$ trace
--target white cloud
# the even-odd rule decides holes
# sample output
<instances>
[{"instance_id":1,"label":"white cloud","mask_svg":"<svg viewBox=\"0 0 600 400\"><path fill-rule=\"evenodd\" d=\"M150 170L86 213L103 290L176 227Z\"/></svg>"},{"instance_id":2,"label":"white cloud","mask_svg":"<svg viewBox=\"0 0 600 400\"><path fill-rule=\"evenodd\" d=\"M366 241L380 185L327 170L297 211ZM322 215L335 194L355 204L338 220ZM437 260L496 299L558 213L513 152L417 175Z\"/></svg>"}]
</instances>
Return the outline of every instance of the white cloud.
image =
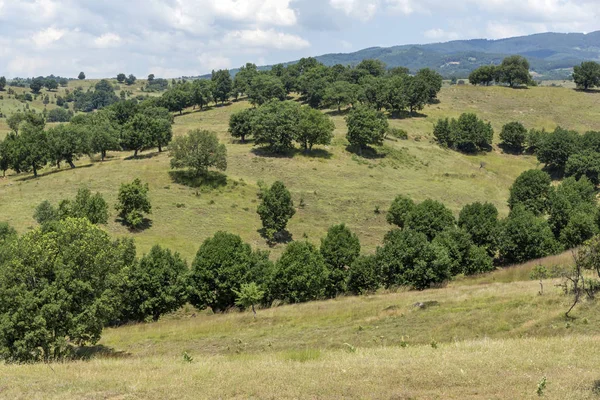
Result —
<instances>
[{"instance_id":1,"label":"white cloud","mask_svg":"<svg viewBox=\"0 0 600 400\"><path fill-rule=\"evenodd\" d=\"M290 0L214 0L210 2L217 15L223 17L239 21L255 21L259 23L276 25L281 26L291 26L296 24L297 18L294 10L290 8Z\"/></svg>"},{"instance_id":2,"label":"white cloud","mask_svg":"<svg viewBox=\"0 0 600 400\"><path fill-rule=\"evenodd\" d=\"M499 39L525 35L525 32L519 27L508 23L492 22L487 23L487 33L489 38L494 39Z\"/></svg>"},{"instance_id":3,"label":"white cloud","mask_svg":"<svg viewBox=\"0 0 600 400\"><path fill-rule=\"evenodd\" d=\"M430 29L424 32L423 34L426 38L434 40L455 40L459 38L460 36L458 33L454 32L449 32L439 28L435 29Z\"/></svg>"},{"instance_id":4,"label":"white cloud","mask_svg":"<svg viewBox=\"0 0 600 400\"><path fill-rule=\"evenodd\" d=\"M310 43L304 39L296 35L288 34L274 31L273 29L269 30L254 29L256 30L245 30L229 32L222 41L229 46L249 47L272 48L282 50L297 50L309 47Z\"/></svg>"},{"instance_id":5,"label":"white cloud","mask_svg":"<svg viewBox=\"0 0 600 400\"><path fill-rule=\"evenodd\" d=\"M67 32L66 30L62 29L57 29L53 27L48 28L40 31L36 33L32 36L32 40L37 47L43 47L60 40Z\"/></svg>"},{"instance_id":6,"label":"white cloud","mask_svg":"<svg viewBox=\"0 0 600 400\"><path fill-rule=\"evenodd\" d=\"M229 58L219 54L203 53L196 58L205 71L209 71L221 69L228 69L232 67L232 63Z\"/></svg>"},{"instance_id":7,"label":"white cloud","mask_svg":"<svg viewBox=\"0 0 600 400\"><path fill-rule=\"evenodd\" d=\"M329 0L331 6L335 9L343 11L347 15L358 19L364 21L368 21L374 17L379 7L379 0Z\"/></svg>"},{"instance_id":8,"label":"white cloud","mask_svg":"<svg viewBox=\"0 0 600 400\"><path fill-rule=\"evenodd\" d=\"M103 34L95 39L94 38L94 43L96 47L100 48L104 48L113 47L119 45L121 41L122 40L120 36L114 33L107 33Z\"/></svg>"}]
</instances>

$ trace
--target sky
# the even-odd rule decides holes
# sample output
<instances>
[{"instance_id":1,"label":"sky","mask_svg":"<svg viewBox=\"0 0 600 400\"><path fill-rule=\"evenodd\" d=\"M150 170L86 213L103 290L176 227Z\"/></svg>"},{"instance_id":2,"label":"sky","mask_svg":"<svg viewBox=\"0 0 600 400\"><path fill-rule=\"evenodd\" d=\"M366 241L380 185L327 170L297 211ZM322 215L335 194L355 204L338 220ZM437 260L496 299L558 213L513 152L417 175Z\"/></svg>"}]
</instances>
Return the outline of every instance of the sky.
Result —
<instances>
[{"instance_id":1,"label":"sky","mask_svg":"<svg viewBox=\"0 0 600 400\"><path fill-rule=\"evenodd\" d=\"M144 77L151 73L164 78L202 75L214 69L239 67L247 62L266 65L329 53L347 53L369 47L440 42L458 39L486 38L494 39L545 32L591 32L600 29L600 0L24 0L0 0L0 76L27 77L52 74L74 78L83 70L89 78L115 77L119 72Z\"/></svg>"}]
</instances>

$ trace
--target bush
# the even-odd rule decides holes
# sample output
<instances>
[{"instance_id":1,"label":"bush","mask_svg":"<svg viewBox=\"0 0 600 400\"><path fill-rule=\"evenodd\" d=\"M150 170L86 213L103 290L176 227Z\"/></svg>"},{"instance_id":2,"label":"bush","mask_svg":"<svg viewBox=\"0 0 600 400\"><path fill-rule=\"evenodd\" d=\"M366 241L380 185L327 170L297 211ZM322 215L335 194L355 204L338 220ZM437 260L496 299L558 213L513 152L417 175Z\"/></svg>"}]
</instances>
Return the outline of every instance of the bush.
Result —
<instances>
[{"instance_id":1,"label":"bush","mask_svg":"<svg viewBox=\"0 0 600 400\"><path fill-rule=\"evenodd\" d=\"M403 228L409 215L415 209L415 204L413 200L406 196L400 195L395 198L390 207L386 216L387 223L398 226L399 228Z\"/></svg>"},{"instance_id":2,"label":"bush","mask_svg":"<svg viewBox=\"0 0 600 400\"><path fill-rule=\"evenodd\" d=\"M466 275L472 275L476 274L489 272L494 270L493 259L485 248L477 246L471 246L467 255L464 261L464 265L462 271Z\"/></svg>"},{"instance_id":3,"label":"bush","mask_svg":"<svg viewBox=\"0 0 600 400\"><path fill-rule=\"evenodd\" d=\"M406 219L406 228L425 234L428 240L432 240L436 235L445 229L454 226L456 222L454 217L451 211L445 207L445 205L437 201L428 199L415 206Z\"/></svg>"},{"instance_id":4,"label":"bush","mask_svg":"<svg viewBox=\"0 0 600 400\"><path fill-rule=\"evenodd\" d=\"M17 238L17 231L6 222L0 222L0 242L4 242L11 239L16 238Z\"/></svg>"},{"instance_id":5,"label":"bush","mask_svg":"<svg viewBox=\"0 0 600 400\"><path fill-rule=\"evenodd\" d=\"M471 248L474 246L470 236L467 232L462 229L455 227L449 227L437 235L433 241L433 243L445 248L451 263L449 272L451 276L457 275L464 272L466 266L466 262Z\"/></svg>"},{"instance_id":6,"label":"bush","mask_svg":"<svg viewBox=\"0 0 600 400\"><path fill-rule=\"evenodd\" d=\"M478 119L476 115L471 113L464 113L456 120L440 119L434 127L434 136L439 143L444 146L468 153L473 153L482 150L490 150L493 137L493 130L490 123L486 123L482 120Z\"/></svg>"},{"instance_id":7,"label":"bush","mask_svg":"<svg viewBox=\"0 0 600 400\"><path fill-rule=\"evenodd\" d=\"M528 210L522 205L517 205L511 212L508 218L502 221L499 239L500 258L506 263L521 263L533 259L544 257L559 252L561 247L555 238L546 220L537 216L532 211Z\"/></svg>"},{"instance_id":8,"label":"bush","mask_svg":"<svg viewBox=\"0 0 600 400\"><path fill-rule=\"evenodd\" d=\"M125 299L124 306L125 310L121 317L122 322L131 321L142 322L150 318L155 322L163 315L176 310L183 306L187 299L186 275L188 270L187 265L181 258L178 253L174 253L155 244L149 253L145 255L128 270L124 294Z\"/></svg>"},{"instance_id":9,"label":"bush","mask_svg":"<svg viewBox=\"0 0 600 400\"><path fill-rule=\"evenodd\" d=\"M519 122L512 122L503 126L502 130L500 134L501 143L506 149L516 153L520 153L523 151L524 147L527 137L527 131L525 127Z\"/></svg>"},{"instance_id":10,"label":"bush","mask_svg":"<svg viewBox=\"0 0 600 400\"><path fill-rule=\"evenodd\" d=\"M68 122L71 120L72 116L72 112L68 111L63 108L56 108L51 110L47 113L46 120L48 122Z\"/></svg>"},{"instance_id":11,"label":"bush","mask_svg":"<svg viewBox=\"0 0 600 400\"><path fill-rule=\"evenodd\" d=\"M347 280L348 270L350 266L360 254L360 243L358 237L343 224L333 226L329 228L326 236L321 241L320 252L325 262L329 269L329 282L327 290L329 296L334 296L339 293L342 293L346 291L345 285Z\"/></svg>"},{"instance_id":12,"label":"bush","mask_svg":"<svg viewBox=\"0 0 600 400\"><path fill-rule=\"evenodd\" d=\"M573 248L579 246L599 233L597 222L598 212L597 208L594 206L582 206L572 212L568 223L560 233L560 242L567 248Z\"/></svg>"},{"instance_id":13,"label":"bush","mask_svg":"<svg viewBox=\"0 0 600 400\"><path fill-rule=\"evenodd\" d=\"M584 177L579 180L570 177L563 180L550 195L549 202L549 215L548 222L556 237L559 237L562 230L569 222L574 211L582 207L595 207L596 203L595 194L595 187L588 179Z\"/></svg>"},{"instance_id":14,"label":"bush","mask_svg":"<svg viewBox=\"0 0 600 400\"><path fill-rule=\"evenodd\" d=\"M190 296L189 300L195 307L202 309L209 307L216 312L223 311L234 306L237 298L236 291L240 290L242 284L254 281L260 285L268 281L271 267L264 253L254 253L249 245L243 242L238 235L222 232L218 232L211 238L206 239L199 249L194 260L189 280Z\"/></svg>"},{"instance_id":15,"label":"bush","mask_svg":"<svg viewBox=\"0 0 600 400\"><path fill-rule=\"evenodd\" d=\"M572 176L578 179L584 176L588 178L594 185L598 185L600 182L600 153L592 150L586 150L582 152L573 154L568 159L565 166L565 176L569 177Z\"/></svg>"},{"instance_id":16,"label":"bush","mask_svg":"<svg viewBox=\"0 0 600 400\"><path fill-rule=\"evenodd\" d=\"M210 167L223 171L227 170L227 150L224 144L220 144L218 139L215 133L204 130L197 129L188 132L187 136L181 136L172 141L170 148L170 164L171 168L188 168L197 176L205 175Z\"/></svg>"},{"instance_id":17,"label":"bush","mask_svg":"<svg viewBox=\"0 0 600 400\"><path fill-rule=\"evenodd\" d=\"M407 140L408 138L408 134L405 130L397 128L391 128L388 130L388 134L396 138L403 140Z\"/></svg>"},{"instance_id":18,"label":"bush","mask_svg":"<svg viewBox=\"0 0 600 400\"><path fill-rule=\"evenodd\" d=\"M43 202L39 204L36 208L33 216L36 221L41 225L52 221L56 221L58 218L58 213L56 209L48 200L44 200Z\"/></svg>"},{"instance_id":19,"label":"bush","mask_svg":"<svg viewBox=\"0 0 600 400\"><path fill-rule=\"evenodd\" d=\"M389 232L385 237L383 247L378 248L376 255L377 263L381 269L382 282L386 288L401 286L410 286L418 290L423 290L435 284L439 284L450 278L451 261L446 249L438 244L428 242L426 235L417 231L396 229Z\"/></svg>"},{"instance_id":20,"label":"bush","mask_svg":"<svg viewBox=\"0 0 600 400\"><path fill-rule=\"evenodd\" d=\"M314 245L307 242L292 242L286 248L280 258L276 263L273 278L271 284L271 295L273 298L293 303L304 302L312 300L316 300L324 297L329 276L327 267L323 258Z\"/></svg>"},{"instance_id":21,"label":"bush","mask_svg":"<svg viewBox=\"0 0 600 400\"><path fill-rule=\"evenodd\" d=\"M498 223L498 210L492 203L475 203L464 206L459 215L458 226L466 231L470 235L472 240L475 245L483 247L491 257L495 254L497 247Z\"/></svg>"},{"instance_id":22,"label":"bush","mask_svg":"<svg viewBox=\"0 0 600 400\"><path fill-rule=\"evenodd\" d=\"M358 256L351 265L348 272L347 291L353 294L359 295L376 292L381 284L381 278L380 273L375 256Z\"/></svg>"},{"instance_id":23,"label":"bush","mask_svg":"<svg viewBox=\"0 0 600 400\"><path fill-rule=\"evenodd\" d=\"M536 155L539 162L544 163L549 167L559 170L563 170L569 158L580 150L580 137L578 133L573 131L568 131L558 127L554 132L543 135L536 151Z\"/></svg>"},{"instance_id":24,"label":"bush","mask_svg":"<svg viewBox=\"0 0 600 400\"><path fill-rule=\"evenodd\" d=\"M137 178L130 184L121 184L118 196L118 202L115 207L124 223L135 229L140 228L144 223L144 213L151 213L151 206L148 194L149 189L147 184L142 184L141 180Z\"/></svg>"},{"instance_id":25,"label":"bush","mask_svg":"<svg viewBox=\"0 0 600 400\"><path fill-rule=\"evenodd\" d=\"M361 151L371 145L377 145L382 144L388 128L388 121L384 114L379 111L363 106L355 106L349 113L346 118L348 129L347 138L351 146L357 147L360 155Z\"/></svg>"},{"instance_id":26,"label":"bush","mask_svg":"<svg viewBox=\"0 0 600 400\"><path fill-rule=\"evenodd\" d=\"M546 172L539 170L528 170L519 175L513 184L510 189L510 195L508 200L508 204L511 209L518 205L522 205L527 209L533 212L537 215L541 215L547 210L549 197L552 190L551 183L551 178Z\"/></svg>"}]
</instances>

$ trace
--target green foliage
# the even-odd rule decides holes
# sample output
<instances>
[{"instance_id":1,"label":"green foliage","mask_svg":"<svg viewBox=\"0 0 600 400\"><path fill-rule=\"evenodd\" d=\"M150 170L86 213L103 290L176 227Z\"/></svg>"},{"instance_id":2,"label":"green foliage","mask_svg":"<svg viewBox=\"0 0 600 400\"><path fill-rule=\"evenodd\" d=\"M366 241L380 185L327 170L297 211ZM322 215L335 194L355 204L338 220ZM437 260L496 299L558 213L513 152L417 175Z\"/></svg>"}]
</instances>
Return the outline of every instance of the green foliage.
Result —
<instances>
[{"instance_id":1,"label":"green foliage","mask_svg":"<svg viewBox=\"0 0 600 400\"><path fill-rule=\"evenodd\" d=\"M458 222L458 226L466 231L471 237L474 244L483 248L487 251L491 257L495 254L497 246L498 224L498 210L493 204L476 202L471 204L465 205L460 212Z\"/></svg>"},{"instance_id":2,"label":"green foliage","mask_svg":"<svg viewBox=\"0 0 600 400\"><path fill-rule=\"evenodd\" d=\"M539 162L544 163L549 167L554 169L563 170L570 156L578 152L580 148L580 137L578 133L574 131L570 131L557 127L554 132L543 135L536 151L536 155Z\"/></svg>"},{"instance_id":3,"label":"green foliage","mask_svg":"<svg viewBox=\"0 0 600 400\"><path fill-rule=\"evenodd\" d=\"M108 151L112 151L121 150L118 123L116 120L116 114L111 110L102 110L97 112L83 115L81 114L74 117L71 122L72 125L76 125L80 127L79 131L85 131L89 140L89 148L91 153L100 153L103 162Z\"/></svg>"},{"instance_id":4,"label":"green foliage","mask_svg":"<svg viewBox=\"0 0 600 400\"><path fill-rule=\"evenodd\" d=\"M571 176L579 179L584 176L590 180L594 185L598 185L600 182L600 153L593 150L585 150L581 152L573 154L569 157L565 165L565 176L569 177Z\"/></svg>"},{"instance_id":5,"label":"green foliage","mask_svg":"<svg viewBox=\"0 0 600 400\"><path fill-rule=\"evenodd\" d=\"M308 107L302 107L300 110L299 124L297 128L297 133L295 139L302 147L306 151L311 151L314 145L330 145L335 127L335 125L331 119L326 115L319 111Z\"/></svg>"},{"instance_id":6,"label":"green foliage","mask_svg":"<svg viewBox=\"0 0 600 400\"><path fill-rule=\"evenodd\" d=\"M507 84L511 87L522 85L528 85L532 80L531 76L529 73L530 66L528 60L522 56L514 55L506 58L502 61L501 65L497 67L499 82Z\"/></svg>"},{"instance_id":7,"label":"green foliage","mask_svg":"<svg viewBox=\"0 0 600 400\"><path fill-rule=\"evenodd\" d=\"M339 293L346 292L346 283L349 269L353 262L360 254L361 245L358 237L343 224L330 227L325 237L321 239L320 252L329 270L329 282L327 291L330 296L334 296Z\"/></svg>"},{"instance_id":8,"label":"green foliage","mask_svg":"<svg viewBox=\"0 0 600 400\"><path fill-rule=\"evenodd\" d=\"M501 144L507 149L516 153L520 153L523 151L524 147L527 137L528 132L526 128L519 122L512 122L503 126L502 130L500 134Z\"/></svg>"},{"instance_id":9,"label":"green foliage","mask_svg":"<svg viewBox=\"0 0 600 400\"><path fill-rule=\"evenodd\" d=\"M252 120L252 133L254 137L256 145L265 145L270 152L277 153L286 153L293 149L293 141L296 140L300 118L300 107L296 102L272 100L259 107L254 113L254 117Z\"/></svg>"},{"instance_id":10,"label":"green foliage","mask_svg":"<svg viewBox=\"0 0 600 400\"><path fill-rule=\"evenodd\" d=\"M276 239L275 235L282 232L286 229L287 223L295 213L290 193L282 182L276 181L269 189L264 192L261 203L256 210L261 219L264 230L264 235L270 240Z\"/></svg>"},{"instance_id":11,"label":"green foliage","mask_svg":"<svg viewBox=\"0 0 600 400\"><path fill-rule=\"evenodd\" d=\"M402 195L398 195L394 200L391 205L387 213L386 217L387 223L395 225L403 229L408 217L415 207L414 201L410 198L406 196Z\"/></svg>"},{"instance_id":12,"label":"green foliage","mask_svg":"<svg viewBox=\"0 0 600 400\"><path fill-rule=\"evenodd\" d=\"M34 218L39 224L43 225L49 222L71 218L85 218L93 224L106 224L108 221L108 205L100 193L92 194L88 188L81 188L73 201L64 199L60 203L58 209L53 206L46 200L38 205L34 214Z\"/></svg>"},{"instance_id":13,"label":"green foliage","mask_svg":"<svg viewBox=\"0 0 600 400\"><path fill-rule=\"evenodd\" d=\"M253 253L251 247L247 244L237 235L221 232L217 232L213 237L206 239L199 249L192 265L192 269L188 283L191 303L199 309L210 307L214 312L223 311L234 306L237 297L236 292L240 290L242 284L253 282L264 284L270 279L271 265L262 253Z\"/></svg>"},{"instance_id":14,"label":"green foliage","mask_svg":"<svg viewBox=\"0 0 600 400\"><path fill-rule=\"evenodd\" d=\"M235 290L235 293L237 297L235 304L243 308L251 307L254 314L256 314L255 305L259 304L264 299L265 293L264 291L260 290L259 286L254 282L246 284L242 284L239 291Z\"/></svg>"},{"instance_id":15,"label":"green foliage","mask_svg":"<svg viewBox=\"0 0 600 400\"><path fill-rule=\"evenodd\" d=\"M119 190L118 199L118 203L114 206L119 213L119 216L125 224L134 229L140 228L144 223L144 214L148 214L151 213L151 206L148 194L149 189L148 184L143 184L139 178L137 178L131 183L122 183Z\"/></svg>"},{"instance_id":16,"label":"green foliage","mask_svg":"<svg viewBox=\"0 0 600 400\"><path fill-rule=\"evenodd\" d=\"M119 83L124 83L127 78L127 76L123 73L119 73L116 78Z\"/></svg>"},{"instance_id":17,"label":"green foliage","mask_svg":"<svg viewBox=\"0 0 600 400\"><path fill-rule=\"evenodd\" d=\"M134 263L126 271L126 278L121 287L124 299L123 310L119 319L123 322L133 321L142 322L151 319L156 322L162 315L175 311L185 304L187 300L187 277L188 267L178 254L155 245L148 254L144 255L139 261Z\"/></svg>"},{"instance_id":18,"label":"green foliage","mask_svg":"<svg viewBox=\"0 0 600 400\"><path fill-rule=\"evenodd\" d=\"M223 103L228 100L232 91L233 87L233 82L231 78L230 74L228 70L219 70L217 71L213 71L211 79L213 83L213 98L215 102L219 101Z\"/></svg>"},{"instance_id":19,"label":"green foliage","mask_svg":"<svg viewBox=\"0 0 600 400\"><path fill-rule=\"evenodd\" d=\"M518 205L522 205L527 209L533 212L537 215L543 214L547 209L550 194L552 190L551 183L551 178L546 172L539 170L529 170L522 173L515 181L511 187L508 202L509 207L513 209Z\"/></svg>"},{"instance_id":20,"label":"green foliage","mask_svg":"<svg viewBox=\"0 0 600 400\"><path fill-rule=\"evenodd\" d=\"M322 256L313 244L306 242L291 242L286 248L276 264L270 290L272 298L294 303L304 302L319 299L324 297L327 285L329 272Z\"/></svg>"},{"instance_id":21,"label":"green foliage","mask_svg":"<svg viewBox=\"0 0 600 400\"><path fill-rule=\"evenodd\" d=\"M245 109L236 113L232 113L229 122L229 132L233 138L240 138L242 143L245 143L247 137L252 135L253 131L253 118L255 114L256 109Z\"/></svg>"},{"instance_id":22,"label":"green foliage","mask_svg":"<svg viewBox=\"0 0 600 400\"><path fill-rule=\"evenodd\" d=\"M529 260L544 257L559 252L562 248L555 239L551 229L545 219L539 217L534 213L526 208L522 205L517 205L511 212L508 218L502 221L499 238L499 246L500 256L503 261L507 263L520 263Z\"/></svg>"},{"instance_id":23,"label":"green foliage","mask_svg":"<svg viewBox=\"0 0 600 400\"><path fill-rule=\"evenodd\" d=\"M246 91L249 101L254 105L261 105L272 99L276 99L282 101L286 99L286 93L283 84L279 78L274 76L262 73L260 73L254 77Z\"/></svg>"},{"instance_id":24,"label":"green foliage","mask_svg":"<svg viewBox=\"0 0 600 400\"><path fill-rule=\"evenodd\" d=\"M416 205L406 218L405 225L406 228L424 234L431 241L437 234L450 227L454 226L456 222L452 212L441 203L434 200L428 199Z\"/></svg>"},{"instance_id":25,"label":"green foliage","mask_svg":"<svg viewBox=\"0 0 600 400\"><path fill-rule=\"evenodd\" d=\"M383 285L388 288L398 286L410 286L418 290L423 290L435 284L440 284L450 278L451 261L446 249L437 243L430 243L425 234L412 230L396 230L391 231L386 235L383 247L378 248L376 255L377 263L381 269Z\"/></svg>"},{"instance_id":26,"label":"green foliage","mask_svg":"<svg viewBox=\"0 0 600 400\"><path fill-rule=\"evenodd\" d=\"M135 249L130 241L111 241L109 235L84 219L67 219L56 224L53 230L45 232L37 229L10 243L7 254L0 268L0 358L9 361L25 362L29 361L59 359L69 354L70 343L77 345L94 344L99 340L103 327L118 314L118 297L113 288L121 278L121 270L133 262Z\"/></svg>"},{"instance_id":27,"label":"green foliage","mask_svg":"<svg viewBox=\"0 0 600 400\"><path fill-rule=\"evenodd\" d=\"M191 93L187 90L187 86L179 84L168 90L160 97L160 104L170 111L177 112L181 115L185 108L191 105L192 101L199 102L203 105L207 104L209 100L206 100L206 93L197 86L202 84L193 83L193 92ZM210 96L212 99L212 94Z\"/></svg>"},{"instance_id":28,"label":"green foliage","mask_svg":"<svg viewBox=\"0 0 600 400\"><path fill-rule=\"evenodd\" d=\"M47 200L42 201L36 208L33 217L38 223L42 225L48 222L55 221L58 219L58 214L57 209Z\"/></svg>"},{"instance_id":29,"label":"green foliage","mask_svg":"<svg viewBox=\"0 0 600 400\"><path fill-rule=\"evenodd\" d=\"M377 264L377 260L375 256L370 255L370 256L358 256L351 265L348 274L347 288L348 292L357 295L372 293L376 291L381 285L381 280L380 271Z\"/></svg>"},{"instance_id":30,"label":"green foliage","mask_svg":"<svg viewBox=\"0 0 600 400\"><path fill-rule=\"evenodd\" d=\"M170 162L171 168L188 168L194 172L197 176L207 173L209 168L213 167L222 171L226 170L227 166L227 151L224 144L220 144L215 133L203 130L196 129L191 131L185 136L179 136L170 144Z\"/></svg>"},{"instance_id":31,"label":"green foliage","mask_svg":"<svg viewBox=\"0 0 600 400\"><path fill-rule=\"evenodd\" d=\"M595 206L590 205L586 207L582 206L572 212L570 216L569 221L565 227L560 231L560 242L567 248L573 248L582 244L599 233L599 229L597 224L598 210Z\"/></svg>"},{"instance_id":32,"label":"green foliage","mask_svg":"<svg viewBox=\"0 0 600 400\"><path fill-rule=\"evenodd\" d=\"M580 66L574 66L573 73L573 79L578 88L586 90L593 88L600 85L600 64L596 62L592 61L582 62Z\"/></svg>"},{"instance_id":33,"label":"green foliage","mask_svg":"<svg viewBox=\"0 0 600 400\"><path fill-rule=\"evenodd\" d=\"M336 81L328 86L325 91L323 101L326 106L335 106L341 112L341 108L355 103L357 99L359 89L358 85L345 81Z\"/></svg>"},{"instance_id":34,"label":"green foliage","mask_svg":"<svg viewBox=\"0 0 600 400\"><path fill-rule=\"evenodd\" d=\"M563 180L550 195L548 211L549 215L548 222L556 237L559 237L562 230L569 222L573 212L581 208L587 208L594 207L596 203L594 186L585 176L577 181L574 177L570 177Z\"/></svg>"},{"instance_id":35,"label":"green foliage","mask_svg":"<svg viewBox=\"0 0 600 400\"><path fill-rule=\"evenodd\" d=\"M499 78L498 75L498 68L493 65L484 65L472 71L469 76L469 82L473 85L483 85L488 86Z\"/></svg>"},{"instance_id":36,"label":"green foliage","mask_svg":"<svg viewBox=\"0 0 600 400\"><path fill-rule=\"evenodd\" d=\"M17 238L17 233L15 229L6 222L0 222L0 244L9 240Z\"/></svg>"},{"instance_id":37,"label":"green foliage","mask_svg":"<svg viewBox=\"0 0 600 400\"><path fill-rule=\"evenodd\" d=\"M78 76L79 81L80 80L84 80L86 77L84 72L80 72Z\"/></svg>"},{"instance_id":38,"label":"green foliage","mask_svg":"<svg viewBox=\"0 0 600 400\"><path fill-rule=\"evenodd\" d=\"M203 79L199 79L192 82L191 89L191 102L196 105L202 110L206 106L213 100L213 81ZM184 99L183 101L185 104L185 95L183 95Z\"/></svg>"},{"instance_id":39,"label":"green foliage","mask_svg":"<svg viewBox=\"0 0 600 400\"><path fill-rule=\"evenodd\" d=\"M74 114L70 111L66 110L63 108L56 108L49 111L46 118L47 122L69 122Z\"/></svg>"},{"instance_id":40,"label":"green foliage","mask_svg":"<svg viewBox=\"0 0 600 400\"><path fill-rule=\"evenodd\" d=\"M482 150L490 150L493 137L493 130L490 123L486 123L482 120L478 119L476 115L471 113L464 113L457 119L440 119L434 126L434 136L440 145L455 149L463 152L470 153L476 152Z\"/></svg>"},{"instance_id":41,"label":"green foliage","mask_svg":"<svg viewBox=\"0 0 600 400\"><path fill-rule=\"evenodd\" d=\"M415 76L417 79L422 81L427 85L428 102L433 103L437 98L437 94L441 91L443 83L443 79L441 75L429 68L424 68L419 70Z\"/></svg>"},{"instance_id":42,"label":"green foliage","mask_svg":"<svg viewBox=\"0 0 600 400\"><path fill-rule=\"evenodd\" d=\"M63 161L67 162L71 168L75 168L74 161L78 159L85 154L90 154L91 150L89 146L89 140L87 135L87 131L82 130L79 125L67 124L61 124L50 128L47 132L47 140L49 147L49 151L48 155L50 160L58 166Z\"/></svg>"},{"instance_id":43,"label":"green foliage","mask_svg":"<svg viewBox=\"0 0 600 400\"><path fill-rule=\"evenodd\" d=\"M375 145L382 144L388 127L387 119L383 113L364 106L355 106L349 113L346 118L348 129L347 138L351 146L357 147L360 153L363 149L370 145Z\"/></svg>"}]
</instances>

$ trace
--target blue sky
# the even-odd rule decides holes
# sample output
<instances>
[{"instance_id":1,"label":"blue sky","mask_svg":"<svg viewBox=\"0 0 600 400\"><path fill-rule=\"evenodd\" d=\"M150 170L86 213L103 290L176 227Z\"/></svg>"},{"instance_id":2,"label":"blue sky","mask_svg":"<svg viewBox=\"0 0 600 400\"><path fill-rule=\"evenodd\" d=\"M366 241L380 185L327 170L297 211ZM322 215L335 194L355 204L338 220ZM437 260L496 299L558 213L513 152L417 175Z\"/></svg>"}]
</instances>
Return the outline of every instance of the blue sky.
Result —
<instances>
[{"instance_id":1,"label":"blue sky","mask_svg":"<svg viewBox=\"0 0 600 400\"><path fill-rule=\"evenodd\" d=\"M133 73L141 78L152 72L158 77L173 77L205 74L216 68L235 68L247 62L271 64L324 53L357 51L365 47L437 42L459 39L482 38L494 39L543 32L588 32L600 30L600 0L268 0L0 0L0 76L21 77L53 74L74 77L82 70L91 78L115 76L118 72Z\"/></svg>"}]
</instances>

